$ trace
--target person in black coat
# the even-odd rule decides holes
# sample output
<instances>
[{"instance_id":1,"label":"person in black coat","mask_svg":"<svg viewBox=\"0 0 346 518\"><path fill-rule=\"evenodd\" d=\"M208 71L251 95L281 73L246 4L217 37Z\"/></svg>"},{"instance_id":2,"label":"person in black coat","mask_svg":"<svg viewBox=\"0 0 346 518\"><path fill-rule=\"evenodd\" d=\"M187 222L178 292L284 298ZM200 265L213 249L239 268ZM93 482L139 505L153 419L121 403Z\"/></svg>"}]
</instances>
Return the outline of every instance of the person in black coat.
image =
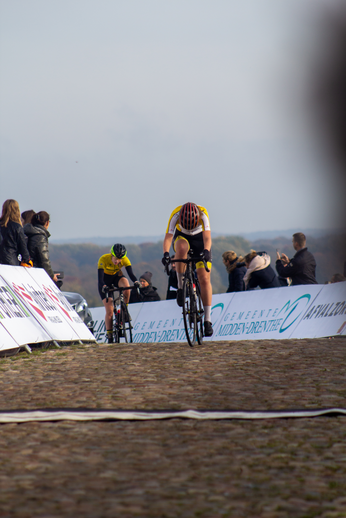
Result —
<instances>
[{"instance_id":1,"label":"person in black coat","mask_svg":"<svg viewBox=\"0 0 346 518\"><path fill-rule=\"evenodd\" d=\"M278 278L274 270L270 265L271 260L269 255L265 252L257 252L253 250L243 258L246 265L247 269L244 279L246 290L252 290L258 287L264 289L279 287L281 286Z\"/></svg>"},{"instance_id":2,"label":"person in black coat","mask_svg":"<svg viewBox=\"0 0 346 518\"><path fill-rule=\"evenodd\" d=\"M229 280L229 284L226 293L245 291L245 285L243 279L247 269L242 256L238 257L234 251L227 251L222 254L223 262L225 266L228 273Z\"/></svg>"},{"instance_id":3,"label":"person in black coat","mask_svg":"<svg viewBox=\"0 0 346 518\"><path fill-rule=\"evenodd\" d=\"M281 277L287 278L291 278L291 286L298 285L317 284L315 273L316 271L316 263L314 257L308 250L306 246L306 236L302 233L294 233L292 241L293 247L297 252L291 260L284 254L277 253L276 270Z\"/></svg>"},{"instance_id":4,"label":"person in black coat","mask_svg":"<svg viewBox=\"0 0 346 518\"><path fill-rule=\"evenodd\" d=\"M50 215L45 211L41 211L33 215L31 223L24 226L24 232L28 239L28 249L35 268L43 268L56 284L58 281L58 275L53 272L49 256L48 238L51 236L48 230L50 222Z\"/></svg>"},{"instance_id":5,"label":"person in black coat","mask_svg":"<svg viewBox=\"0 0 346 518\"><path fill-rule=\"evenodd\" d=\"M146 271L141 277L140 275L139 281L141 285L140 290L140 295L138 295L138 292L134 290L131 290L130 303L141 302L161 301L159 294L157 292L157 288L152 286L151 280L152 278L152 272Z\"/></svg>"},{"instance_id":6,"label":"person in black coat","mask_svg":"<svg viewBox=\"0 0 346 518\"><path fill-rule=\"evenodd\" d=\"M0 220L0 230L1 234L0 245L0 263L10 265L17 266L20 264L23 266L32 266L20 217L20 211L18 201L11 199L9 199L4 202L2 209L2 214ZM19 262L18 258L19 254L21 257L21 262Z\"/></svg>"}]
</instances>

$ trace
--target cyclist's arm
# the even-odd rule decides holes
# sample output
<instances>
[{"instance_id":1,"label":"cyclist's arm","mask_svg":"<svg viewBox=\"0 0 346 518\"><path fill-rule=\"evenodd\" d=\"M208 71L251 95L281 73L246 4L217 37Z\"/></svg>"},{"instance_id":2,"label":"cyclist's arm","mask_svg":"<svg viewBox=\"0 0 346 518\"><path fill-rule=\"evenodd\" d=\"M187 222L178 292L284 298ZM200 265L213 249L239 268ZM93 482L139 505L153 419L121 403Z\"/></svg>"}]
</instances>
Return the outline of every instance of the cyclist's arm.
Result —
<instances>
[{"instance_id":1,"label":"cyclist's arm","mask_svg":"<svg viewBox=\"0 0 346 518\"><path fill-rule=\"evenodd\" d=\"M128 275L132 281L133 283L137 281L137 279L133 272L132 267L131 265L125 267Z\"/></svg>"},{"instance_id":2,"label":"cyclist's arm","mask_svg":"<svg viewBox=\"0 0 346 518\"><path fill-rule=\"evenodd\" d=\"M172 242L173 236L174 235L170 233L166 233L163 244L163 253L169 252L167 253L169 253Z\"/></svg>"},{"instance_id":3,"label":"cyclist's arm","mask_svg":"<svg viewBox=\"0 0 346 518\"><path fill-rule=\"evenodd\" d=\"M210 231L204 231L203 234L204 249L206 249L210 251L211 249L212 244L211 233Z\"/></svg>"},{"instance_id":4,"label":"cyclist's arm","mask_svg":"<svg viewBox=\"0 0 346 518\"><path fill-rule=\"evenodd\" d=\"M102 269L98 269L98 285L100 290L102 290L103 286L105 285L104 278L104 270Z\"/></svg>"}]
</instances>

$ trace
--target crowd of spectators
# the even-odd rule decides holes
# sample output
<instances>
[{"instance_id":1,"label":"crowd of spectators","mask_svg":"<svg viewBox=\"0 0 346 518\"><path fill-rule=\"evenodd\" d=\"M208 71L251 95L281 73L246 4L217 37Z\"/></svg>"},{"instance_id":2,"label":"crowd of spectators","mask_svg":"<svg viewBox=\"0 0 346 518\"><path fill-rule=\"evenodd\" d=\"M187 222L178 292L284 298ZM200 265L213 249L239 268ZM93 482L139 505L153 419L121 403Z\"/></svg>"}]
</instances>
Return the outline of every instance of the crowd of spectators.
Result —
<instances>
[{"instance_id":1,"label":"crowd of spectators","mask_svg":"<svg viewBox=\"0 0 346 518\"><path fill-rule=\"evenodd\" d=\"M58 274L54 273L50 261L49 255L48 238L51 236L48 230L50 222L50 215L45 211L36 212L33 210L24 211L21 215L18 202L13 199L8 199L3 203L2 212L0 219L0 264L17 266L43 268L58 286L61 282L58 278Z\"/></svg>"},{"instance_id":2,"label":"crowd of spectators","mask_svg":"<svg viewBox=\"0 0 346 518\"><path fill-rule=\"evenodd\" d=\"M281 254L277 250L277 258L275 266L277 275L271 265L271 258L265 251L259 252L252 250L244 257L239 256L233 251L227 251L222 254L222 259L228 273L229 281L227 292L249 291L258 288L265 289L283 286L295 285L317 284L316 275L316 262L312 253L308 251L306 244L306 236L302 233L295 233L292 237L292 244L296 253L290 260L285 253ZM331 277L330 283L341 282L346 280L345 276L341 274L336 274Z\"/></svg>"},{"instance_id":3,"label":"crowd of spectators","mask_svg":"<svg viewBox=\"0 0 346 518\"><path fill-rule=\"evenodd\" d=\"M292 239L292 244L296 253L290 260L286 254L277 252L276 273L271 265L271 257L264 251L258 251L252 250L243 257L232 250L222 253L222 259L228 274L228 284L227 293L271 288L292 285L317 284L316 275L316 261L306 245L306 236L302 233L294 233ZM3 203L0 221L0 264L13 265L18 266L43 268L55 283L60 287L59 274L54 273L50 262L48 240L50 236L49 230L50 216L46 211L27 210L21 213L18 202L12 199L8 199ZM152 283L152 273L146 270L139 280L141 285L139 293L132 289L130 302L147 302L161 300L157 290ZM171 265L166 296L167 300L176 299L177 287L177 277L174 260ZM345 281L345 276L338 273L333 275L330 281L332 283Z\"/></svg>"}]
</instances>

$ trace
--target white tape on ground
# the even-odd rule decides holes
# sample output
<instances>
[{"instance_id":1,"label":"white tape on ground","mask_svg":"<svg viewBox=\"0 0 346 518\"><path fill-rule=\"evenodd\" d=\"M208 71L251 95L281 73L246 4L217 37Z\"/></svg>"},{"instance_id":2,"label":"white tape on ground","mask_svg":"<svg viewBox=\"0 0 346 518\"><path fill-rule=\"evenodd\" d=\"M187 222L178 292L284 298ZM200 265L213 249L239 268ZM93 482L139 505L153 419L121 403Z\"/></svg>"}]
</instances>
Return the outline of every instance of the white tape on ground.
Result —
<instances>
[{"instance_id":1,"label":"white tape on ground","mask_svg":"<svg viewBox=\"0 0 346 518\"><path fill-rule=\"evenodd\" d=\"M204 420L237 419L255 420L262 419L295 418L306 418L319 417L329 415L346 415L346 408L333 408L321 409L285 410L259 411L212 410L154 411L103 410L86 410L72 409L21 411L4 411L0 412L0 423L21 423L35 421L59 421L63 420L82 421L123 420L157 420L177 418Z\"/></svg>"}]
</instances>

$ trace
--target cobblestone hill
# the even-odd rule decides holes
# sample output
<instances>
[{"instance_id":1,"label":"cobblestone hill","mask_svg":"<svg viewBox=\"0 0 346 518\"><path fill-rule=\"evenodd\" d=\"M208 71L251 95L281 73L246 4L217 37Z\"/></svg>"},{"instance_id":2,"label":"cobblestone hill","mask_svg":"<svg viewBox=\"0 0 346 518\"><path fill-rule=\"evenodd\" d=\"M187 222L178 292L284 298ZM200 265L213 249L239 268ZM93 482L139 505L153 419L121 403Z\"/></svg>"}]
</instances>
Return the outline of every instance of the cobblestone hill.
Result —
<instances>
[{"instance_id":1,"label":"cobblestone hill","mask_svg":"<svg viewBox=\"0 0 346 518\"><path fill-rule=\"evenodd\" d=\"M260 517L269 518L294 517L303 518L318 517L329 518L346 517L346 417L326 417L310 419L199 421L174 419L165 421L78 423L74 422L14 424L0 425L0 517L140 517ZM289 408L346 407L346 339L210 343L191 349L185 344L161 344L72 347L35 353L30 357L23 353L0 361L0 386L3 410L66 407L140 409L285 409Z\"/></svg>"}]
</instances>

